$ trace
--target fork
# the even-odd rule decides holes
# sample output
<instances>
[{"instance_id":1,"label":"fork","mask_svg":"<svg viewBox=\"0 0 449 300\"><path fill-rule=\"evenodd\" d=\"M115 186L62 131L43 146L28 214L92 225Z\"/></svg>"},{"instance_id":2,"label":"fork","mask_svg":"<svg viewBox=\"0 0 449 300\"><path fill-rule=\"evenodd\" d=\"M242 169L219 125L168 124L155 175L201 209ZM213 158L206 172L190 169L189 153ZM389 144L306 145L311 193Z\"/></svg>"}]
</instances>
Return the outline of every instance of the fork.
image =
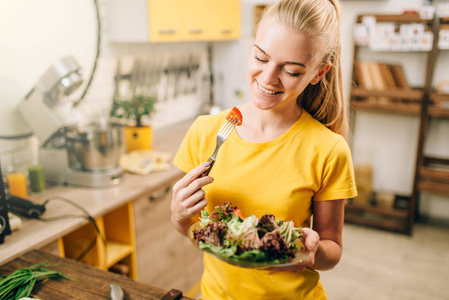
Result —
<instances>
[{"instance_id":1,"label":"fork","mask_svg":"<svg viewBox=\"0 0 449 300\"><path fill-rule=\"evenodd\" d=\"M238 124L239 120L235 117L231 115L229 119L226 122L220 129L217 135L216 146L214 151L212 155L208 158L207 163L208 161L210 163L210 167L199 176L199 177L203 177L208 175L210 172L215 162L217 154L219 149L236 126Z\"/></svg>"}]
</instances>

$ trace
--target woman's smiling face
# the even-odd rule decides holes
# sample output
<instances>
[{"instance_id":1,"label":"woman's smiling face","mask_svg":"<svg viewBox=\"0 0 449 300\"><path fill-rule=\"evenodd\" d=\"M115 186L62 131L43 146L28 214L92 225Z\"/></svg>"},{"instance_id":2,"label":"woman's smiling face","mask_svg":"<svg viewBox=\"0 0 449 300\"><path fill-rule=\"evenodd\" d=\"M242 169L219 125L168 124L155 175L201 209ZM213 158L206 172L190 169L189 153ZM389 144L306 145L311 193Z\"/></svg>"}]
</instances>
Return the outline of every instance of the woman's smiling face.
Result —
<instances>
[{"instance_id":1,"label":"woman's smiling face","mask_svg":"<svg viewBox=\"0 0 449 300\"><path fill-rule=\"evenodd\" d=\"M263 110L272 109L292 109L294 105L297 108L296 100L309 83L314 84L318 83L324 73L320 74L318 67L318 58L310 37L305 34L299 33L294 29L280 24L271 20L265 20L259 26L249 63L247 73L247 78L250 85L252 100L256 107Z\"/></svg>"}]
</instances>

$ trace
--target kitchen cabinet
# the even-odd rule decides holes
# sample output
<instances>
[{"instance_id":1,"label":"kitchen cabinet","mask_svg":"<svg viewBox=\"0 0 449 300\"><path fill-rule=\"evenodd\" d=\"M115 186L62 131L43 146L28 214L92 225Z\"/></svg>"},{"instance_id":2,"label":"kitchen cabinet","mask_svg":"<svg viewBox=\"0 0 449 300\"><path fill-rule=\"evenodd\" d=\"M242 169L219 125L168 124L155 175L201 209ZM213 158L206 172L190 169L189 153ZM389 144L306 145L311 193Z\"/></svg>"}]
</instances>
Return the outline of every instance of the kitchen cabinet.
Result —
<instances>
[{"instance_id":1,"label":"kitchen cabinet","mask_svg":"<svg viewBox=\"0 0 449 300\"><path fill-rule=\"evenodd\" d=\"M171 201L171 188L176 181L175 179L173 182L162 186L150 195L144 196L134 201L135 221L137 255L139 268L138 278L141 282L165 289L169 289L173 288L184 291L186 295L193 296L198 292L202 271L202 252L193 245L187 238L176 231L172 225L170 219L171 211L170 207Z\"/></svg>"},{"instance_id":2,"label":"kitchen cabinet","mask_svg":"<svg viewBox=\"0 0 449 300\"><path fill-rule=\"evenodd\" d=\"M211 28L212 28L212 40L223 40L236 39L240 37L241 31L241 15L240 0L231 0L227 1L210 1L213 6L210 11L214 12L209 15Z\"/></svg>"},{"instance_id":3,"label":"kitchen cabinet","mask_svg":"<svg viewBox=\"0 0 449 300\"><path fill-rule=\"evenodd\" d=\"M134 221L133 207L131 203L128 203L96 219L95 220L96 226L91 222L72 232L60 238L58 241L60 256L73 259L77 259L85 250L90 249L91 242L93 241L91 250L84 255L79 261L104 270L108 270L118 264L125 265L128 271L127 274L131 279L137 279L137 267L134 228Z\"/></svg>"},{"instance_id":4,"label":"kitchen cabinet","mask_svg":"<svg viewBox=\"0 0 449 300\"><path fill-rule=\"evenodd\" d=\"M433 37L428 49L415 51L413 55L426 55L423 75L424 79L422 86L409 86L404 80L404 74L394 72L398 66L391 64L386 64L379 59L379 54L406 51L398 49L376 50L370 49L374 62L363 61L359 58L360 50L367 46L355 43L354 48L353 85L350 92L351 122L354 124L358 111L362 111L381 114L406 115L418 118L420 124L418 134L417 155L415 165L415 174L413 182L413 191L408 195L394 195L394 207L385 208L377 205L373 193L373 200L363 204L352 201L346 206L345 221L410 234L418 213L418 203L419 193L423 191L439 193L449 195L449 159L424 157L424 149L430 118L449 118L449 108L443 104L449 102L449 95L435 92L432 81L435 70L435 65L439 51L438 46L439 31L448 23L448 18L437 18L430 20L421 20L417 14L404 14L402 15L360 15L357 19L357 24L362 23L365 16L375 17L376 23L394 25L396 32L400 31L399 27L403 24L422 24L427 35L431 33ZM437 168L431 169L428 165L445 166L445 171ZM376 80L375 72L372 66L380 70ZM388 78L392 74L397 76L392 79L389 85ZM369 72L370 76L363 78Z\"/></svg>"},{"instance_id":5,"label":"kitchen cabinet","mask_svg":"<svg viewBox=\"0 0 449 300\"><path fill-rule=\"evenodd\" d=\"M112 0L108 5L108 35L110 40L114 42L171 42L194 41L216 41L238 39L241 34L241 7L240 0L207 0L137 0L130 4L122 0Z\"/></svg>"}]
</instances>

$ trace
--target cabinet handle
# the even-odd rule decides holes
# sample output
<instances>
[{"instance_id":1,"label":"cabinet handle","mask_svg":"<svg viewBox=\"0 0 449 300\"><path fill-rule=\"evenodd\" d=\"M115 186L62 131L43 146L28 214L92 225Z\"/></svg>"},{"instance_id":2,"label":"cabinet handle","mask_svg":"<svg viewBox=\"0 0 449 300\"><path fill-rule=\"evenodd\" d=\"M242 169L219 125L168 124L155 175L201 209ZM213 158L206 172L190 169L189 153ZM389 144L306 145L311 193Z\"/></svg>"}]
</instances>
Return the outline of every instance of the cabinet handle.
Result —
<instances>
[{"instance_id":1,"label":"cabinet handle","mask_svg":"<svg viewBox=\"0 0 449 300\"><path fill-rule=\"evenodd\" d=\"M160 31L159 29L159 34L163 35L167 35L176 33L176 30L172 29L161 29Z\"/></svg>"},{"instance_id":2,"label":"cabinet handle","mask_svg":"<svg viewBox=\"0 0 449 300\"><path fill-rule=\"evenodd\" d=\"M191 29L189 32L192 34L199 34L203 33L203 30L201 29Z\"/></svg>"},{"instance_id":3,"label":"cabinet handle","mask_svg":"<svg viewBox=\"0 0 449 300\"><path fill-rule=\"evenodd\" d=\"M154 193L149 196L149 201L152 202L160 199L164 197L171 191L172 187L169 185L163 190L159 192Z\"/></svg>"},{"instance_id":4,"label":"cabinet handle","mask_svg":"<svg viewBox=\"0 0 449 300\"><path fill-rule=\"evenodd\" d=\"M224 29L220 32L223 34L229 34L233 31L230 29Z\"/></svg>"}]
</instances>

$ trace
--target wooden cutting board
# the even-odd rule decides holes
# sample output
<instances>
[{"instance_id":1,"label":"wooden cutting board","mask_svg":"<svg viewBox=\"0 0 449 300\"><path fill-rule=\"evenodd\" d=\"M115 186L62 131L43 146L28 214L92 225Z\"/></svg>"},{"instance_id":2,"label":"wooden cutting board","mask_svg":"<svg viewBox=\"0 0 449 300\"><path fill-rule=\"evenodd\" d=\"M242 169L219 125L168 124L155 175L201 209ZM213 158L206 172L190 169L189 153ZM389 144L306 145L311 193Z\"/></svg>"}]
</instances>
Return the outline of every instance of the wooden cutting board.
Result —
<instances>
[{"instance_id":1,"label":"wooden cutting board","mask_svg":"<svg viewBox=\"0 0 449 300\"><path fill-rule=\"evenodd\" d=\"M38 250L32 250L0 267L0 277L10 274L16 270L46 261L53 266L47 268L60 272L74 280L69 280L62 278L47 280L36 284L32 294L33 297L47 300L76 299L110 299L110 292L109 285L113 283L119 286L123 289L125 295L124 299L128 300L137 299L167 299L169 292L146 284L140 283L129 278L95 268L75 261L60 257ZM183 296L177 299L187 300L191 299Z\"/></svg>"}]
</instances>

